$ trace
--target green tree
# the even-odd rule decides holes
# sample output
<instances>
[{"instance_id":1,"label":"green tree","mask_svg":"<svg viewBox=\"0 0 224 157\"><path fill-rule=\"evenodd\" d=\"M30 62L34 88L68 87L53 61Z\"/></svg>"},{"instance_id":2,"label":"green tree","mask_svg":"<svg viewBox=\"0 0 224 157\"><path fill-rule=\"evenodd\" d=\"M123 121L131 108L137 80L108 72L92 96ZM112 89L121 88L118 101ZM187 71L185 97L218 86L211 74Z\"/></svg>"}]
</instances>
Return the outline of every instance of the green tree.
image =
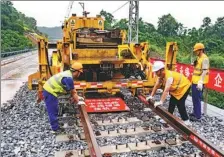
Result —
<instances>
[{"instance_id":1,"label":"green tree","mask_svg":"<svg viewBox=\"0 0 224 157\"><path fill-rule=\"evenodd\" d=\"M178 62L187 63L189 64L191 61L191 57L194 44L198 42L202 42L206 48L206 52L210 59L210 63L211 67L220 68L224 69L224 55L223 57L224 49L224 17L220 17L214 22L216 23L212 25L210 17L206 17L203 19L201 27L197 29L196 27L190 28L184 27L184 25L175 19L170 13L159 18L158 24L158 28L156 29L153 24L148 23L139 18L139 42L148 41L150 45L150 55L160 58L164 58L165 46L167 41L176 41L178 44L178 53L177 58ZM105 11L101 11L101 15L105 17L106 22L105 23L105 29L113 27L114 28L119 28L123 29L128 30L128 19L123 19L116 21L113 16ZM217 106L224 109L223 100L218 97L223 97L223 93L219 93L214 91L209 91L210 95L209 94L208 102Z\"/></svg>"},{"instance_id":2,"label":"green tree","mask_svg":"<svg viewBox=\"0 0 224 157\"><path fill-rule=\"evenodd\" d=\"M128 20L126 19L122 19L114 23L113 28L119 28L123 30L128 30Z\"/></svg>"},{"instance_id":3,"label":"green tree","mask_svg":"<svg viewBox=\"0 0 224 157\"><path fill-rule=\"evenodd\" d=\"M205 17L203 20L203 23L201 27L204 28L206 28L210 26L211 24L211 19L209 17Z\"/></svg>"},{"instance_id":4,"label":"green tree","mask_svg":"<svg viewBox=\"0 0 224 157\"><path fill-rule=\"evenodd\" d=\"M105 19L104 25L105 29L112 29L112 25L114 21L114 16L110 13L107 12L103 10L101 10L100 15L104 17Z\"/></svg>"},{"instance_id":5,"label":"green tree","mask_svg":"<svg viewBox=\"0 0 224 157\"><path fill-rule=\"evenodd\" d=\"M166 37L175 36L177 36L177 33L179 28L179 24L176 20L171 14L166 14L168 15L163 15L160 19L159 17L158 26L158 32Z\"/></svg>"},{"instance_id":6,"label":"green tree","mask_svg":"<svg viewBox=\"0 0 224 157\"><path fill-rule=\"evenodd\" d=\"M1 27L2 29L6 29L9 24L10 26L10 21L9 17L5 16L7 15L1 14Z\"/></svg>"},{"instance_id":7,"label":"green tree","mask_svg":"<svg viewBox=\"0 0 224 157\"><path fill-rule=\"evenodd\" d=\"M1 22L2 34L1 41L2 45L1 50L4 51L11 51L23 49L32 46L31 42L25 37L24 38L24 33L25 31L30 30L33 32L35 32L37 30L36 25L36 21L34 18L25 16L23 13L19 12L13 7L13 3L9 1L1 1Z\"/></svg>"},{"instance_id":8,"label":"green tree","mask_svg":"<svg viewBox=\"0 0 224 157\"><path fill-rule=\"evenodd\" d=\"M220 17L216 19L218 20L215 22L216 27L217 26L222 27L224 26L224 17Z\"/></svg>"}]
</instances>

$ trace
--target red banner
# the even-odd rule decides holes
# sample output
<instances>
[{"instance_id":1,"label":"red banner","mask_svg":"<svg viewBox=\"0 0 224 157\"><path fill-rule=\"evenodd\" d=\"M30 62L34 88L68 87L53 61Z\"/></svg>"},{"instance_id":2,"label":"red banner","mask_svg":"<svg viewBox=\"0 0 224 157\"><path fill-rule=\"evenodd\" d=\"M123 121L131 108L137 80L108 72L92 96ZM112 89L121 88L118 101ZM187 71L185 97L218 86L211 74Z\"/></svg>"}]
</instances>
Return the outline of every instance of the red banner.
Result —
<instances>
[{"instance_id":1,"label":"red banner","mask_svg":"<svg viewBox=\"0 0 224 157\"><path fill-rule=\"evenodd\" d=\"M206 86L207 88L220 92L224 92L224 70L210 68L209 73L209 81L207 85ZM193 72L194 67L192 65L180 63L178 63L177 62L176 71L181 73L185 75L190 80L191 80ZM155 61L160 59L152 59L151 57L151 62L153 63ZM159 60L162 61L164 62L164 60Z\"/></svg>"},{"instance_id":2,"label":"red banner","mask_svg":"<svg viewBox=\"0 0 224 157\"><path fill-rule=\"evenodd\" d=\"M124 111L128 111L129 109L127 105L125 103L121 98L105 98L103 99L86 99L85 101L86 105L87 103L86 110L88 113L91 112L111 112Z\"/></svg>"}]
</instances>

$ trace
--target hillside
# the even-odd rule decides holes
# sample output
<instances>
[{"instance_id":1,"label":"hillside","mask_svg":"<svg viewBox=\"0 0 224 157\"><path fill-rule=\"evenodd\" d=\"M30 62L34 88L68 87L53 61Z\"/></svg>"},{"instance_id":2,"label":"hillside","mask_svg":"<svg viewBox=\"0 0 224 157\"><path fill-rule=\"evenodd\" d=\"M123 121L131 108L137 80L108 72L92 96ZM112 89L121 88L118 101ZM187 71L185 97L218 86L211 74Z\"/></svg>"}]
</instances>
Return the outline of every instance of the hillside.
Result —
<instances>
[{"instance_id":1,"label":"hillside","mask_svg":"<svg viewBox=\"0 0 224 157\"><path fill-rule=\"evenodd\" d=\"M197 29L195 28L188 28L178 21L170 14L168 14L158 18L158 26L157 30L153 24L143 21L142 18L139 18L139 42L148 41L150 45L150 50L157 53L161 54L162 58L164 58L164 54L166 42L171 41L176 41L178 44L179 50L177 58L179 62L186 63L190 63L190 59L194 44L198 42L202 42L206 48L206 52L210 58L210 63L212 67L219 68L224 68L224 54L223 56L224 50L224 17L218 17L216 21L212 25L212 21L209 17L205 17L201 23L202 23L201 27ZM128 30L128 19L122 19L118 20L114 19L113 15L107 12L102 10L100 14L105 17L105 29L115 28L117 27Z\"/></svg>"},{"instance_id":2,"label":"hillside","mask_svg":"<svg viewBox=\"0 0 224 157\"><path fill-rule=\"evenodd\" d=\"M42 33L47 34L48 38L51 39L62 39L63 34L62 33L62 29L59 25L58 27L37 27L37 28L40 32L44 32Z\"/></svg>"},{"instance_id":3,"label":"hillside","mask_svg":"<svg viewBox=\"0 0 224 157\"><path fill-rule=\"evenodd\" d=\"M36 21L34 18L26 16L26 15L18 11L13 7L13 3L9 1L1 1L1 34L2 32L1 39L1 51L4 52L19 50L20 50L33 47L32 43L24 36L25 31L26 32L37 32L39 33L36 26Z\"/></svg>"}]
</instances>

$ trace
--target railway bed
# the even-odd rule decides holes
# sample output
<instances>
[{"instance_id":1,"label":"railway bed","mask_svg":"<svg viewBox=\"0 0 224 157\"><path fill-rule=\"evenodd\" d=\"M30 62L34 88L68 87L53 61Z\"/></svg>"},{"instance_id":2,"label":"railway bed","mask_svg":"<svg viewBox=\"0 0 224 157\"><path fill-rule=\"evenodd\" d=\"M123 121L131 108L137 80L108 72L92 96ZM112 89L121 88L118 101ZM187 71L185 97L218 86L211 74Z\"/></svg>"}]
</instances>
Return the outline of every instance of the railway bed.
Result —
<instances>
[{"instance_id":1,"label":"railway bed","mask_svg":"<svg viewBox=\"0 0 224 157\"><path fill-rule=\"evenodd\" d=\"M80 156L89 156L87 155L96 156L159 156L160 153L166 156L204 156L206 155L194 146L168 124L161 123L159 118L151 109L147 108L140 102L138 98L130 96L130 94L126 94L124 98L130 109L130 112L109 113L93 114L87 114L84 107L79 106L82 113L80 117L81 121L85 121L89 126L81 126L86 124L76 120L75 124L72 125L80 129L78 136L74 134L69 139L69 136L65 135L66 140L62 141L70 141L68 142L84 139L87 134L88 137L87 142L90 148L89 151L85 149L79 152ZM63 151L63 153L60 151L56 153L57 157L61 156L65 156L69 154L71 150L67 151ZM81 120L83 118L89 119L87 120ZM69 155L75 154L74 152ZM86 130L89 132L86 134ZM159 96L157 94L157 99Z\"/></svg>"},{"instance_id":2,"label":"railway bed","mask_svg":"<svg viewBox=\"0 0 224 157\"><path fill-rule=\"evenodd\" d=\"M150 133L144 133L129 135L121 135L108 137L97 137L96 135L97 131L104 131L108 133L109 129L111 134L118 129L124 130L128 128L133 131L136 128L142 127L152 129L152 126L157 126L159 131L160 125L162 129L167 127L160 123L160 118L146 106L136 97L131 97L128 93L124 100L131 110L128 112L113 113L97 114L88 114L90 125L92 129L95 140L99 149L110 145L114 147L107 155L118 156L123 157L136 156L196 156L203 156L203 153L196 147L188 141L184 141L181 145L172 145L173 139L178 141L181 137L181 135L171 127L164 131L154 132L150 130ZM36 92L30 92L27 88L27 83L20 88L20 89L12 100L7 102L7 106L2 108L2 138L1 151L2 155L7 157L12 156L16 156L20 157L27 156L37 157L42 156L44 157L55 156L57 151L58 152L64 151L69 153L69 150L75 150L76 154L86 153L88 155L89 146L87 140L73 140L61 142L56 141L57 137L51 133L47 114L44 110L44 102L38 105L35 103L36 99ZM223 125L220 120L214 117L204 116L205 117L202 122L193 122L192 128L194 128L215 145L223 149ZM66 135L73 134L75 139L77 134L78 135L83 133L84 129L80 127L83 123L79 122L82 116L77 108L74 114L69 114L65 117L61 116L59 119L60 124L66 127ZM171 145L166 144L166 146L158 147L157 150L149 148L148 150L135 150L136 143L139 148L143 145L148 144L150 147L150 140L158 140L165 142L166 138ZM126 149L126 144L134 149L132 151L122 152L113 152L116 148L125 147ZM119 122L124 122L121 124L105 125L97 124L103 120L105 123L111 119L116 123L118 120L119 116ZM129 118L133 118L141 121L134 121L130 124L125 120ZM66 126L71 125L70 129ZM157 99L161 96L157 95ZM73 156L71 152L69 156ZM165 109L167 104L164 104ZM209 137L213 139L212 141Z\"/></svg>"}]
</instances>

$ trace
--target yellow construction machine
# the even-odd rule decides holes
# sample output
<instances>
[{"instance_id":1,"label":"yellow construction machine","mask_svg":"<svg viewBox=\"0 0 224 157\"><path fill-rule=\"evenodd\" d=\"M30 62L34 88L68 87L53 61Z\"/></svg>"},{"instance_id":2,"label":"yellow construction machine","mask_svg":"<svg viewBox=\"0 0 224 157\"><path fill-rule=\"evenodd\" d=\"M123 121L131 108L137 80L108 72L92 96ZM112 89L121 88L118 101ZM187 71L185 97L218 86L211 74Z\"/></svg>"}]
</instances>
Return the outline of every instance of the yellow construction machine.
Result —
<instances>
[{"instance_id":1,"label":"yellow construction machine","mask_svg":"<svg viewBox=\"0 0 224 157\"><path fill-rule=\"evenodd\" d=\"M148 63L147 57L149 48L148 42L139 43L132 43L126 44L126 31L118 29L108 30L104 30L104 20L99 14L95 17L86 17L88 16L79 17L72 13L72 16L65 21L62 27L63 31L63 39L57 42L57 50L52 52L51 62L48 58L48 44L47 40L43 38L39 38L38 43L39 71L29 76L29 82L28 80L29 89L38 89L41 93L42 87L45 82L50 76L69 68L71 64L77 61L82 63L84 67L84 72L79 79L74 82L75 88L83 93L94 90L97 92L105 92L113 94L120 91L121 87L129 88L135 95L138 88L145 92L154 85L155 79L150 71L147 67Z\"/></svg>"},{"instance_id":2,"label":"yellow construction machine","mask_svg":"<svg viewBox=\"0 0 224 157\"><path fill-rule=\"evenodd\" d=\"M28 81L28 85L29 89L38 89L38 101L42 100L42 94L43 86L47 79L53 75L62 71L69 69L70 65L76 62L81 62L84 68L83 73L79 78L80 79L74 81L74 85L79 94L84 95L87 93L108 93L112 95L119 93L121 88L127 88L134 95L141 93L142 94L148 94L154 85L156 79L152 72L151 64L149 61L149 45L147 42L137 43L126 43L126 31L118 29L106 30L104 28L104 20L99 14L95 17L87 17L87 13L80 17L76 16L76 14L72 14L72 16L65 20L62 26L63 34L63 38L54 45L48 42L46 38L40 37L39 36L38 41L39 71L29 76ZM177 48L177 44L173 42L168 42L166 49L166 64L168 69L175 70ZM48 48L54 47L57 48L53 50L51 58L48 53Z\"/></svg>"}]
</instances>

